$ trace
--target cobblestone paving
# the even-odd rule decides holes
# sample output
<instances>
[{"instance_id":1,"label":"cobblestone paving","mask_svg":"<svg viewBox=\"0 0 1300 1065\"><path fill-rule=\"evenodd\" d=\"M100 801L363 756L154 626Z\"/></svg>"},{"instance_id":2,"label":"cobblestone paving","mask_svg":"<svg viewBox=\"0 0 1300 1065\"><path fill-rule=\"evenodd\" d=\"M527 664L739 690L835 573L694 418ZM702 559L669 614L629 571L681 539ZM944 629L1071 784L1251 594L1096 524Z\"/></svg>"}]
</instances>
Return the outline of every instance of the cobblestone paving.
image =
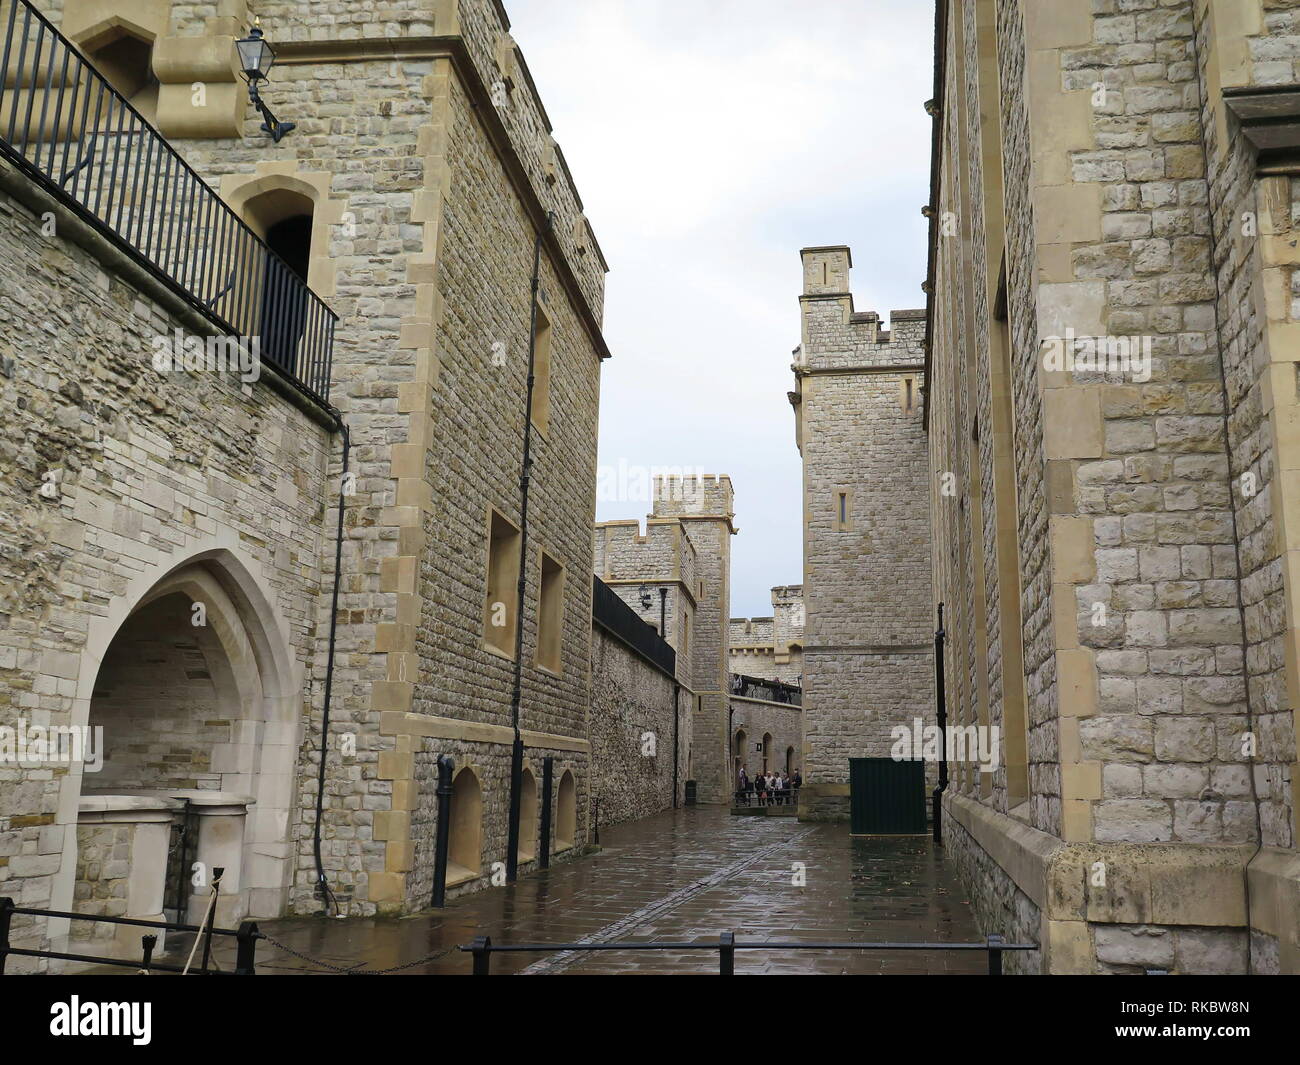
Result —
<instances>
[{"instance_id":1,"label":"cobblestone paving","mask_svg":"<svg viewBox=\"0 0 1300 1065\"><path fill-rule=\"evenodd\" d=\"M410 973L470 973L471 957L454 949L483 933L498 943L552 943L617 940L715 943L720 932L733 930L740 941L976 942L981 939L951 867L927 838L850 839L845 825L802 824L789 818L730 817L724 809L687 808L601 831L602 852L523 878L514 887L493 889L453 901L443 910L401 919L332 920L304 918L263 923L263 930L293 950L335 966L387 969L436 953L441 956L403 971ZM988 965L984 952L784 951L759 949L737 951L735 973L981 973ZM717 951L668 950L493 955L493 973L717 973ZM305 972L316 967L262 942L257 950L259 972ZM795 862L805 863L806 887L792 886ZM220 951L221 965L233 964L233 955Z\"/></svg>"}]
</instances>

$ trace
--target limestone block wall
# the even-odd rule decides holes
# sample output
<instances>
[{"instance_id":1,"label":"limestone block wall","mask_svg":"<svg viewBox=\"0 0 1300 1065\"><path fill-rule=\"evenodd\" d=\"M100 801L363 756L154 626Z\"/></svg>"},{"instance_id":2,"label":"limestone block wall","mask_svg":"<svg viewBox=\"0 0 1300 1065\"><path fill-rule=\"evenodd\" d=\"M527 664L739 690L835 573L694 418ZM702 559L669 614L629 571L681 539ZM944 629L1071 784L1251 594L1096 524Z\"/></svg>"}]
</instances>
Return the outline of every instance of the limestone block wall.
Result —
<instances>
[{"instance_id":1,"label":"limestone block wall","mask_svg":"<svg viewBox=\"0 0 1300 1065\"><path fill-rule=\"evenodd\" d=\"M764 756L761 748L765 737L769 736L767 766L770 771L786 770L791 773L797 768L801 768L802 713L799 707L756 699L733 696L730 701L731 725L733 740L733 765L737 762L746 768L751 778L764 767ZM735 747L735 735L742 730L745 734L743 745Z\"/></svg>"},{"instance_id":2,"label":"limestone block wall","mask_svg":"<svg viewBox=\"0 0 1300 1065\"><path fill-rule=\"evenodd\" d=\"M281 692L284 724L276 739L290 751L279 773L292 774L314 693L307 680L322 587L323 520L331 497L325 473L334 442L327 428L276 390L270 371L253 384L219 372L161 372L153 368L154 341L180 330L201 335L204 327L176 298L6 167L0 173L0 417L6 428L0 447L0 616L0 724L87 725L101 661L127 616L165 575L197 560L263 604L280 676ZM77 796L95 780L78 766L3 767L0 776L0 890L32 906L69 910L75 881ZM25 919L16 923L20 938L44 933Z\"/></svg>"},{"instance_id":3,"label":"limestone block wall","mask_svg":"<svg viewBox=\"0 0 1300 1065\"><path fill-rule=\"evenodd\" d=\"M890 332L883 332L875 312L855 312L848 286L850 255L846 247L804 249L803 341L795 363L797 435L804 466L804 763L806 782L832 789L847 814L848 759L889 754L891 727L933 718L930 588L929 472L920 406L925 322L923 312L895 311Z\"/></svg>"},{"instance_id":4,"label":"limestone block wall","mask_svg":"<svg viewBox=\"0 0 1300 1065\"><path fill-rule=\"evenodd\" d=\"M728 637L729 654L728 665L729 672L779 681L798 686L802 685L806 611L804 606L802 586L784 586L772 588L773 616L764 618L730 618Z\"/></svg>"},{"instance_id":5,"label":"limestone block wall","mask_svg":"<svg viewBox=\"0 0 1300 1065\"><path fill-rule=\"evenodd\" d=\"M604 263L503 10L489 0L404 2L381 9L361 2L338 4L325 20L314 3L269 1L252 6L279 50L273 106L299 127L272 151L251 110L243 115L240 140L181 140L186 159L250 215L264 194L287 188L313 202L311 284L340 315L333 395L352 431L356 494L349 498L341 662L336 664L337 721L358 742L355 758L327 758L328 818L349 836L329 858L336 896L353 913L412 908L424 898L431 827L417 761L441 739L452 749L469 723L510 730L513 663L484 642L489 513L519 526L534 234L544 231L538 305L550 329L550 418L534 429L525 580L523 730L565 745L585 742L595 455ZM560 671L543 670L536 663L541 551L564 568ZM503 855L507 847L501 777L484 768L484 854ZM397 716L392 735L382 731L382 714L423 714L440 722L431 737ZM314 910L310 875L303 875L297 905ZM314 780L307 778L302 793L314 802Z\"/></svg>"},{"instance_id":6,"label":"limestone block wall","mask_svg":"<svg viewBox=\"0 0 1300 1065\"><path fill-rule=\"evenodd\" d=\"M683 802L692 742L692 718L689 695L683 688L674 705L674 682L598 625L594 625L592 636L592 703L589 724L593 766L592 800L602 826L642 818L674 806L673 779L674 719L676 715L677 769L677 805Z\"/></svg>"},{"instance_id":7,"label":"limestone block wall","mask_svg":"<svg viewBox=\"0 0 1300 1065\"><path fill-rule=\"evenodd\" d=\"M948 3L944 95L935 110L944 149L936 214L939 236L933 277L935 323L928 408L932 467L955 474L955 492L934 492L936 598L951 605L948 687L958 718L1003 726L1007 768L990 783L957 773L948 807L978 913L1020 923L1030 912L985 861L991 857L1040 911L1043 965L1055 971L1278 971L1297 957L1285 900L1293 835L1294 689L1290 682L1285 490L1293 366L1269 368L1272 335L1288 346L1289 274L1272 235L1290 231L1290 185L1260 176L1221 93L1224 86L1250 87L1259 67L1287 53L1293 6L1210 2L1083 8L1073 4ZM1087 357L1078 337L1140 345L1149 365L1065 365L1054 354ZM1017 702L1009 648L1022 658L1028 738L1023 787L1014 781ZM1168 902L1162 884L1195 875L1199 893ZM1039 853L1028 863L1014 852L1032 838Z\"/></svg>"},{"instance_id":8,"label":"limestone block wall","mask_svg":"<svg viewBox=\"0 0 1300 1065\"><path fill-rule=\"evenodd\" d=\"M513 664L484 643L488 529L493 511L518 527L535 234L542 244L538 305L549 329L549 417L535 419L525 578L522 727L534 749L568 751L584 791L596 419L600 359L608 354L599 330L606 265L502 7L491 0L404 0L381 8L356 0L328 5L295 0L194 5L147 0L169 20L154 38L153 68L160 81L221 81L215 61L255 15L279 52L267 102L297 128L277 145L266 137L241 85L233 112L194 107L163 122L180 154L260 233L286 211L311 213L308 284L338 313L331 398L351 428L353 491L348 497L331 746L326 752L326 873L343 912L363 914L423 905L428 870L414 866L429 850L426 783L416 764L438 741L510 743ZM564 568L560 670L536 664L541 552ZM314 814L316 772L309 767L298 784L300 862L294 906L317 911L308 825ZM484 854L506 850L500 778L484 770ZM323 678L325 647L317 644L313 675Z\"/></svg>"}]
</instances>

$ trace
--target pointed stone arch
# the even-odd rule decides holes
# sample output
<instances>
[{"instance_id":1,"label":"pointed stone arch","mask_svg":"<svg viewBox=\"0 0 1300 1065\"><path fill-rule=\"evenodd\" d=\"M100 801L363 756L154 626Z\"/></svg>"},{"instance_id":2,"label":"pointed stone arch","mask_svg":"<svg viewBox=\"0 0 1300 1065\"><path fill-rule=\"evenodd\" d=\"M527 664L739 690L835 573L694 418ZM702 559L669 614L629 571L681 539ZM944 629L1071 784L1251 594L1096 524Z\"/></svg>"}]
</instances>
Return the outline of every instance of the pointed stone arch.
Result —
<instances>
[{"instance_id":1,"label":"pointed stone arch","mask_svg":"<svg viewBox=\"0 0 1300 1065\"><path fill-rule=\"evenodd\" d=\"M90 726L105 707L103 700L96 707L96 689L105 675L130 657L128 644L159 625L161 619L191 618L191 604L203 603L207 623L186 633L210 668L214 705L230 724L229 736L210 748L213 779L203 781L209 788L253 796L245 829L241 878L241 907L256 918L282 914L292 880L294 852L290 836L302 718L304 667L294 654L288 626L275 605L270 585L258 564L248 558L233 533L209 538L198 551L164 562L137 576L89 627L78 674L71 723L79 727ZM97 792L95 775L74 764L61 784L57 823L64 828L63 861L53 890L53 909L72 910L76 863L78 808L84 794ZM159 794L177 787L163 780L157 788L139 788Z\"/></svg>"}]
</instances>

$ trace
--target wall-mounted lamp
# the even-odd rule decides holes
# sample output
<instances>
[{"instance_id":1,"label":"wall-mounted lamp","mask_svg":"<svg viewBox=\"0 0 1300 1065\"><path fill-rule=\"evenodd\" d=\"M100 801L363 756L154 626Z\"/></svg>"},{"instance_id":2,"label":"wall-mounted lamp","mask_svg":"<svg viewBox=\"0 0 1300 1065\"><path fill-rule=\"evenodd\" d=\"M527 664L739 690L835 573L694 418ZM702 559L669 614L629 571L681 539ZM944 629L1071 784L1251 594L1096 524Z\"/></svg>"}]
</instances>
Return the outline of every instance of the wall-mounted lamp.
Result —
<instances>
[{"instance_id":1,"label":"wall-mounted lamp","mask_svg":"<svg viewBox=\"0 0 1300 1065\"><path fill-rule=\"evenodd\" d=\"M649 609L653 601L651 593L643 583L638 589L640 602L643 610Z\"/></svg>"},{"instance_id":2,"label":"wall-mounted lamp","mask_svg":"<svg viewBox=\"0 0 1300 1065\"><path fill-rule=\"evenodd\" d=\"M235 41L242 72L249 86L249 98L253 105L263 117L262 130L270 135L273 141L277 143L289 132L295 128L296 123L279 121L261 98L258 87L259 82L268 80L270 71L275 61L276 53L264 36L259 26L255 24L249 31L249 36Z\"/></svg>"}]
</instances>

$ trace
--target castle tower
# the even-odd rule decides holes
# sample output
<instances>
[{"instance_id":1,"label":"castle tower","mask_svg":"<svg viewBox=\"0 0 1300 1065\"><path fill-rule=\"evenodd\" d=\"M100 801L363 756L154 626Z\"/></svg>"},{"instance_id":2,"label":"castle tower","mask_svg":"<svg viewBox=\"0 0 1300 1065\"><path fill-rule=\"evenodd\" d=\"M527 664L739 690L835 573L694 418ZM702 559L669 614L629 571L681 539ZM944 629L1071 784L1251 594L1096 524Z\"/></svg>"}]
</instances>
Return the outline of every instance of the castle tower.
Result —
<instances>
[{"instance_id":1,"label":"castle tower","mask_svg":"<svg viewBox=\"0 0 1300 1065\"><path fill-rule=\"evenodd\" d=\"M655 477L653 518L675 518L695 548L695 626L687 649L696 701L693 728L694 743L693 764L699 801L706 803L729 802L731 793L728 721L728 641L730 590L730 537L735 534L733 490L729 476Z\"/></svg>"},{"instance_id":2,"label":"castle tower","mask_svg":"<svg viewBox=\"0 0 1300 1065\"><path fill-rule=\"evenodd\" d=\"M795 389L790 395L796 418L796 438L803 460L803 510L805 641L802 818L839 820L848 817L850 759L890 757L892 726L933 719L927 447L922 425L920 394L923 381L924 311L893 311L888 332L875 312L855 312L849 287L850 251L846 246L803 248L804 291L801 297L801 347L796 350Z\"/></svg>"}]
</instances>

